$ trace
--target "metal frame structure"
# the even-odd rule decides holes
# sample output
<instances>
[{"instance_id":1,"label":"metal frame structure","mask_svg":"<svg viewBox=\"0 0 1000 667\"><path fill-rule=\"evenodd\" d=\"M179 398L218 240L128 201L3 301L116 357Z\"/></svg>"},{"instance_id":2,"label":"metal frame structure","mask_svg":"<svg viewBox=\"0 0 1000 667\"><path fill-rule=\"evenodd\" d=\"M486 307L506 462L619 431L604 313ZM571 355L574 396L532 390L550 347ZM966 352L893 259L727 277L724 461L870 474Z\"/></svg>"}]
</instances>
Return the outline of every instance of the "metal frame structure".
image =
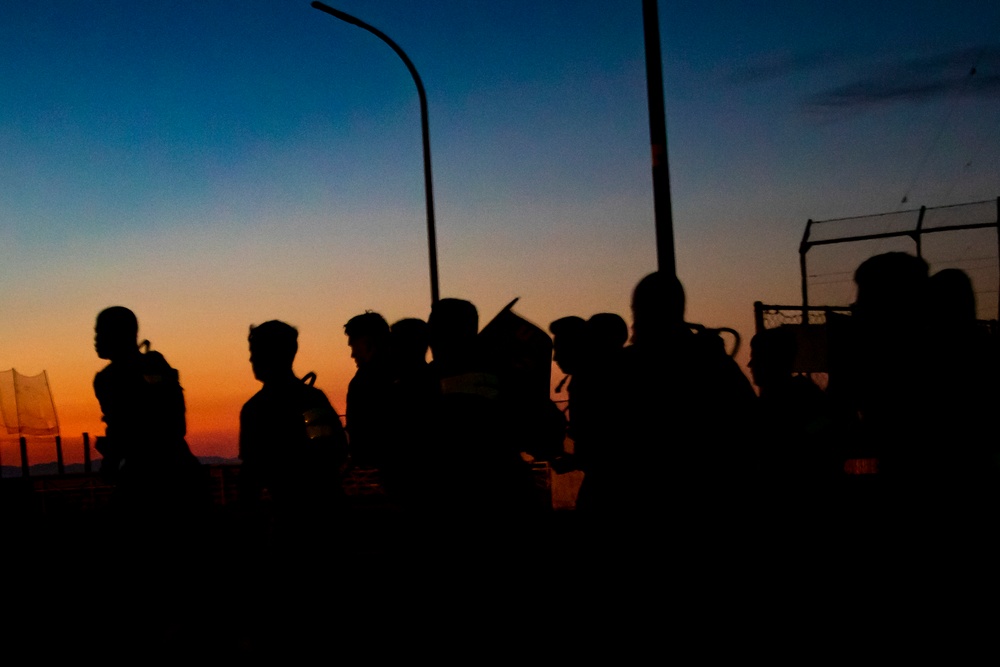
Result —
<instances>
[{"instance_id":1,"label":"metal frame structure","mask_svg":"<svg viewBox=\"0 0 1000 667\"><path fill-rule=\"evenodd\" d=\"M931 211L986 204L993 200L986 200L961 204L933 207L923 207L892 213L892 215L901 215L907 213L918 213L915 228L907 230L846 236L820 240L811 240L810 236L815 225L869 218L876 218L889 215L889 213L816 221L809 219L799 248L803 320L807 320L808 312L810 308L808 289L806 254L814 247L842 243L904 237L909 237L914 241L917 256L922 258L922 236L928 234L990 228L998 229L998 263L1000 263L1000 228L997 223L1000 219L1000 196L995 199L996 207L996 218L991 222L950 225L945 225L928 228L924 227L926 212ZM1000 313L1000 289L998 289L998 313Z\"/></svg>"}]
</instances>

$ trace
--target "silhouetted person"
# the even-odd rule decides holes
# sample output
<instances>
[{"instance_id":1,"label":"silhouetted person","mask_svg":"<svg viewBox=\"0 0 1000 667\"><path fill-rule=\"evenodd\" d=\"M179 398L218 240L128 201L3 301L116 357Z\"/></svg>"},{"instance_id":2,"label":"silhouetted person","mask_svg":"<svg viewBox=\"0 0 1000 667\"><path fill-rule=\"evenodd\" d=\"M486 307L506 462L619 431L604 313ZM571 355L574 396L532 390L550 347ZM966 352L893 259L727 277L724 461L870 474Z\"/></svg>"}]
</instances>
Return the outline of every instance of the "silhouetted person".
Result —
<instances>
[{"instance_id":1,"label":"silhouetted person","mask_svg":"<svg viewBox=\"0 0 1000 667\"><path fill-rule=\"evenodd\" d=\"M432 355L431 365L437 377L447 377L476 368L481 363L477 340L479 316L476 307L469 301L453 298L444 298L433 304L430 316L428 320L429 345ZM477 394L492 394L487 389L476 390Z\"/></svg>"},{"instance_id":2,"label":"silhouetted person","mask_svg":"<svg viewBox=\"0 0 1000 667\"><path fill-rule=\"evenodd\" d=\"M903 510L926 495L928 484L934 485L933 448L926 431L926 403L929 396L929 380L924 363L927 359L927 310L928 266L924 259L902 252L890 252L874 256L861 263L855 271L856 297L850 316L832 320L830 324L831 365L828 392L844 420L856 420L851 441L857 443L859 454L878 459L880 484L887 490L886 498Z\"/></svg>"},{"instance_id":3,"label":"silhouetted person","mask_svg":"<svg viewBox=\"0 0 1000 667\"><path fill-rule=\"evenodd\" d=\"M787 325L758 332L751 340L749 366L754 383L759 387L757 432L764 434L763 444L755 447L758 453L755 474L770 503L765 511L778 511L784 516L793 513L807 520L812 512L824 509L843 464L838 458L834 446L834 418L828 398L820 387L807 376L795 374L795 363L798 350L795 330Z\"/></svg>"},{"instance_id":4,"label":"silhouetted person","mask_svg":"<svg viewBox=\"0 0 1000 667\"><path fill-rule=\"evenodd\" d=\"M421 375L429 371L427 357L429 350L429 325L425 321L418 318L404 318L392 324L390 330L392 361L395 376L412 374Z\"/></svg>"},{"instance_id":5,"label":"silhouetted person","mask_svg":"<svg viewBox=\"0 0 1000 667\"><path fill-rule=\"evenodd\" d=\"M552 461L553 468L558 474L578 469L579 465L575 458L575 413L576 395L574 391L574 378L585 361L586 347L586 320L578 316L565 316L550 323L549 328L553 341L553 361L565 375L556 388L557 393L566 393L566 405L564 410L567 417L566 435L574 442L574 452L564 452Z\"/></svg>"},{"instance_id":6,"label":"silhouetted person","mask_svg":"<svg viewBox=\"0 0 1000 667\"><path fill-rule=\"evenodd\" d=\"M613 313L596 313L587 320L587 330L590 350L600 355L607 353L616 353L628 343L629 333L627 323L620 315Z\"/></svg>"},{"instance_id":7,"label":"silhouetted person","mask_svg":"<svg viewBox=\"0 0 1000 667\"><path fill-rule=\"evenodd\" d=\"M391 369L390 327L381 315L370 310L350 319L345 325L345 332L357 370L348 387L346 402L346 427L349 439L352 466L363 468L381 468L390 435L391 421L388 417L388 402L392 382Z\"/></svg>"},{"instance_id":8,"label":"silhouetted person","mask_svg":"<svg viewBox=\"0 0 1000 667\"><path fill-rule=\"evenodd\" d=\"M406 318L393 323L390 328L391 372L391 389L385 418L391 431L382 463L382 479L391 502L404 509L413 510L420 506L424 497L424 487L436 477L432 462L434 411L439 390L427 360L429 348L429 325L419 318Z\"/></svg>"},{"instance_id":9,"label":"silhouetted person","mask_svg":"<svg viewBox=\"0 0 1000 667\"><path fill-rule=\"evenodd\" d=\"M342 474L347 456L347 439L338 416L323 391L296 376L293 370L293 362L298 349L297 330L284 322L273 320L249 328L250 361L255 377L264 385L243 407L240 414L239 456L241 460L239 479L239 497L247 511L260 512L265 490L273 503L275 536L279 547L291 547L325 545L325 534L337 520L346 507L346 497L342 485Z\"/></svg>"},{"instance_id":10,"label":"silhouetted person","mask_svg":"<svg viewBox=\"0 0 1000 667\"><path fill-rule=\"evenodd\" d=\"M171 528L161 536L168 540L179 537L173 530L197 519L196 513L208 509L204 471L185 440L186 430L185 402L177 371L170 366L159 352L149 350L149 341L143 341L144 353L137 343L138 323L135 314L125 307L115 306L103 310L97 317L95 328L95 348L98 356L111 362L96 375L93 384L106 426L105 434L96 447L103 457L100 472L115 485L114 503L132 529L148 529L150 537Z\"/></svg>"},{"instance_id":11,"label":"silhouetted person","mask_svg":"<svg viewBox=\"0 0 1000 667\"><path fill-rule=\"evenodd\" d=\"M601 501L617 510L648 514L670 509L673 517L693 521L704 529L742 509L746 486L746 474L751 462L745 428L750 421L756 396L748 379L727 352L721 336L685 321L685 294L679 279L656 271L638 282L632 296L633 333L631 345L624 350L624 403L611 406L620 411L621 447L615 458L601 463L609 486Z\"/></svg>"},{"instance_id":12,"label":"silhouetted person","mask_svg":"<svg viewBox=\"0 0 1000 667\"><path fill-rule=\"evenodd\" d=\"M439 388L434 414L435 438L428 453L435 459L438 476L428 487L433 493L432 508L445 516L467 521L490 520L524 509L526 465L520 456L519 443L509 441L503 434L507 430L500 400L500 377L483 356L478 340L478 311L470 301L445 297L433 305L429 319L429 341L432 354L431 370Z\"/></svg>"},{"instance_id":13,"label":"silhouetted person","mask_svg":"<svg viewBox=\"0 0 1000 667\"><path fill-rule=\"evenodd\" d=\"M621 407L617 409L623 384L623 349L628 339L628 328L623 318L613 313L597 313L584 323L581 356L573 379L572 396L573 406L570 412L570 429L574 442L574 462L584 475L576 500L576 509L583 512L597 510L614 500L602 500L602 494L609 486L605 481L607 474L615 474L608 465L618 454Z\"/></svg>"},{"instance_id":14,"label":"silhouetted person","mask_svg":"<svg viewBox=\"0 0 1000 667\"><path fill-rule=\"evenodd\" d=\"M967 274L959 269L944 269L930 276L928 286L927 327L929 352L925 370L929 378L927 410L929 438L937 444L934 464L939 480L938 488L947 496L941 504L952 503L963 516L996 511L1000 457L1000 448L989 434L995 426L994 416L1000 395L998 388L998 351L996 339L977 320L975 291Z\"/></svg>"},{"instance_id":15,"label":"silhouetted person","mask_svg":"<svg viewBox=\"0 0 1000 667\"><path fill-rule=\"evenodd\" d=\"M586 320L578 316L565 316L550 323L549 330L553 338L553 360L566 376L564 387L568 390L572 383L572 377L577 371L585 353L585 334Z\"/></svg>"}]
</instances>

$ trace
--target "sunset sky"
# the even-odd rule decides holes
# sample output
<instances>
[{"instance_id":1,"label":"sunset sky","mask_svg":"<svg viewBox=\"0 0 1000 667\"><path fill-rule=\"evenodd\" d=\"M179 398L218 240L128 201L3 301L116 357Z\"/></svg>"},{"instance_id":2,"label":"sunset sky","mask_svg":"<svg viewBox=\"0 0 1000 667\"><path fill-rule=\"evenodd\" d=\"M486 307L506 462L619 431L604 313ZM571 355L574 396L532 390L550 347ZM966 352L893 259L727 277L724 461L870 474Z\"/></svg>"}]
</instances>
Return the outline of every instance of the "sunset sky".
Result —
<instances>
[{"instance_id":1,"label":"sunset sky","mask_svg":"<svg viewBox=\"0 0 1000 667\"><path fill-rule=\"evenodd\" d=\"M0 6L0 369L48 373L69 461L81 460L80 434L104 432L90 382L104 363L93 353L93 319L107 305L128 305L139 317L140 333L180 371L189 407L189 442L198 455L235 456L239 408L260 387L249 370L247 326L279 318L300 328L299 375L311 371L339 410L354 368L342 327L351 316L372 308L390 320L428 316L430 296L420 117L415 85L400 58L375 36L312 8L307 0L196 1L161 3L10 0ZM659 3L677 270L688 291L688 320L737 329L743 336L742 364L753 328L753 302L800 304L798 246L807 221L989 200L1000 194L1000 4L994 1L809 3L768 1ZM482 325L516 296L516 312L543 327L561 316L613 311L629 320L629 291L656 263L641 1L569 1L345 0L327 3L381 29L403 48L420 73L428 98L441 296L467 298L478 306ZM940 258L961 267L993 267L977 280L981 318L996 318L996 234L952 243ZM872 245L818 277L833 305L850 304L852 262L872 253L910 245ZM17 464L16 446L0 448L3 464ZM41 444L32 462L54 458Z\"/></svg>"}]
</instances>

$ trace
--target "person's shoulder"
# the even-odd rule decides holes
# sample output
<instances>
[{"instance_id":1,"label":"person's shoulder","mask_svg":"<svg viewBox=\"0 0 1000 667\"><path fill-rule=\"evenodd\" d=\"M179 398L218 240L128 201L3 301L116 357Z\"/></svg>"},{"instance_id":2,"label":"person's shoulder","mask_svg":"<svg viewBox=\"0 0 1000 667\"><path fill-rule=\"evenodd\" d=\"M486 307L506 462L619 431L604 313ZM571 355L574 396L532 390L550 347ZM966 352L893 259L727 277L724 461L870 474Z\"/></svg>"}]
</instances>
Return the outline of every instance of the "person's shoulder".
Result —
<instances>
[{"instance_id":1,"label":"person's shoulder","mask_svg":"<svg viewBox=\"0 0 1000 667\"><path fill-rule=\"evenodd\" d=\"M94 377L94 383L106 382L109 378L112 372L112 365L109 363L96 373Z\"/></svg>"},{"instance_id":2,"label":"person's shoulder","mask_svg":"<svg viewBox=\"0 0 1000 667\"><path fill-rule=\"evenodd\" d=\"M94 383L95 389L103 390L107 390L127 384L131 383L137 375L127 364L120 363L109 363L102 369L95 374Z\"/></svg>"},{"instance_id":3,"label":"person's shoulder","mask_svg":"<svg viewBox=\"0 0 1000 667\"><path fill-rule=\"evenodd\" d=\"M109 364L95 374L92 384L93 390L99 401L103 399L107 394L112 383L110 379Z\"/></svg>"},{"instance_id":4,"label":"person's shoulder","mask_svg":"<svg viewBox=\"0 0 1000 667\"><path fill-rule=\"evenodd\" d=\"M263 394L263 390L260 390L244 403L241 409L241 415L253 412L266 400Z\"/></svg>"}]
</instances>

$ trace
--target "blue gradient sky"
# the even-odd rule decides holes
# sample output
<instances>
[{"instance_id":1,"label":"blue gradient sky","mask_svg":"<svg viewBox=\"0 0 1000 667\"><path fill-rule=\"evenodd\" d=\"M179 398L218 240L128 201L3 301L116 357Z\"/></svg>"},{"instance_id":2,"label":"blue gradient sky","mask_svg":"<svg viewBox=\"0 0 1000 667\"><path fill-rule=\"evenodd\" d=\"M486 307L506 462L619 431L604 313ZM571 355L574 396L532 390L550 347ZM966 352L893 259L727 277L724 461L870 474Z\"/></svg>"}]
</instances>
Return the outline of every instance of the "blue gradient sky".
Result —
<instances>
[{"instance_id":1,"label":"blue gradient sky","mask_svg":"<svg viewBox=\"0 0 1000 667\"><path fill-rule=\"evenodd\" d=\"M312 370L339 409L353 369L342 323L369 308L391 320L428 314L430 298L419 109L413 80L394 52L374 36L296 1L136 3L8 1L0 7L0 268L0 366L29 374L47 370L66 438L103 432L89 383L102 365L91 347L94 316L109 304L129 305L139 316L141 333L179 369L187 392L192 446L200 454L234 455L238 408L258 387L247 362L247 325L278 317L300 328L299 373ZM798 246L806 221L993 199L1000 195L1000 8L997 2L846 2L825 4L771 1L756 3L661 2L660 15L677 270L689 293L688 319L752 334L753 301L799 304ZM405 50L419 71L428 94L441 295L471 299L479 308L483 324L515 296L519 313L542 326L563 315L613 311L627 317L630 288L656 266L641 2L424 2L346 0L330 4L386 32ZM996 317L996 284L980 284L983 317ZM848 274L829 298L847 304L851 297ZM953 249L977 257L984 241Z\"/></svg>"}]
</instances>

